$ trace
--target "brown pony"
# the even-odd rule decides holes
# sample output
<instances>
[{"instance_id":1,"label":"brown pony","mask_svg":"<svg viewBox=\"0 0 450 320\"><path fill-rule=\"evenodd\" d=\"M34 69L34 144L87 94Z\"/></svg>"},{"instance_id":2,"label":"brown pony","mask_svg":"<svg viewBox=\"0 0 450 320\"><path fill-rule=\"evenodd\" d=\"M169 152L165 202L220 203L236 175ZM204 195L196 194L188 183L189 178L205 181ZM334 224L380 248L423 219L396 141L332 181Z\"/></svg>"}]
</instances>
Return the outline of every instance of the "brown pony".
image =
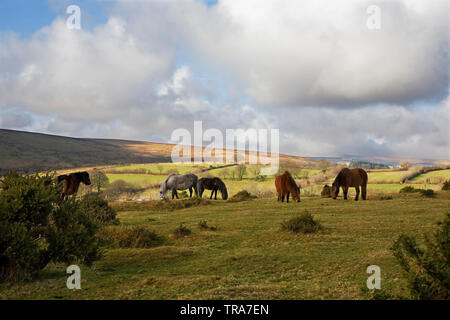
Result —
<instances>
[{"instance_id":1,"label":"brown pony","mask_svg":"<svg viewBox=\"0 0 450 320\"><path fill-rule=\"evenodd\" d=\"M331 195L334 200L337 197L339 192L339 188L342 187L344 195L344 199L347 200L348 187L355 187L356 193L355 201L357 201L359 196L360 190L360 185L362 192L362 199L366 201L366 194L367 188L368 176L365 170L358 168L353 169L343 168L338 174L335 179L332 185L331 191Z\"/></svg>"},{"instance_id":2,"label":"brown pony","mask_svg":"<svg viewBox=\"0 0 450 320\"><path fill-rule=\"evenodd\" d=\"M220 190L222 197L223 200L227 200L228 196L227 189L225 185L221 179L216 177L212 178L203 178L199 179L197 184L198 196L201 198L205 189L212 190L212 192L210 196L210 199L212 199L214 193L214 199L217 200L217 191Z\"/></svg>"},{"instance_id":3,"label":"brown pony","mask_svg":"<svg viewBox=\"0 0 450 320\"><path fill-rule=\"evenodd\" d=\"M292 192L292 197L294 201L300 202L300 189L295 182L291 175L288 171L285 171L285 173L276 177L275 182L276 189L278 194L278 201L284 202L284 198L286 195L286 201L288 204L290 195Z\"/></svg>"},{"instance_id":4,"label":"brown pony","mask_svg":"<svg viewBox=\"0 0 450 320\"><path fill-rule=\"evenodd\" d=\"M57 181L59 185L62 181L63 185L61 196L63 200L67 199L69 195L71 195L76 194L79 188L80 183L82 182L86 185L90 185L91 183L88 172L74 172L76 173L71 173L68 175L61 175L57 177Z\"/></svg>"}]
</instances>

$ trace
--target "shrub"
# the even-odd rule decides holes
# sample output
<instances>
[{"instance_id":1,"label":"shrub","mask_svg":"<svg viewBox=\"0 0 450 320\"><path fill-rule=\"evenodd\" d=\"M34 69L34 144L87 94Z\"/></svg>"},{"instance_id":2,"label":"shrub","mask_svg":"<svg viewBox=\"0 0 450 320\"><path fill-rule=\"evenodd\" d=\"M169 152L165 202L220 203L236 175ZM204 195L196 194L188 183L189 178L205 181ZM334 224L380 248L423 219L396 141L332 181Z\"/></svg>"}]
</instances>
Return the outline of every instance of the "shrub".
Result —
<instances>
[{"instance_id":1,"label":"shrub","mask_svg":"<svg viewBox=\"0 0 450 320\"><path fill-rule=\"evenodd\" d=\"M80 208L86 213L99 223L104 224L119 224L120 222L116 217L116 212L113 208L109 206L108 202L95 194L88 194L82 198L80 204Z\"/></svg>"},{"instance_id":2,"label":"shrub","mask_svg":"<svg viewBox=\"0 0 450 320\"><path fill-rule=\"evenodd\" d=\"M449 191L450 189L450 180L446 181L443 183L442 190L444 190Z\"/></svg>"},{"instance_id":3,"label":"shrub","mask_svg":"<svg viewBox=\"0 0 450 320\"><path fill-rule=\"evenodd\" d=\"M101 229L97 234L98 237L103 245L110 245L115 247L124 248L148 248L157 246L163 243L163 238L158 235L153 231L145 227L141 226L121 226L117 227L113 226L109 226Z\"/></svg>"},{"instance_id":4,"label":"shrub","mask_svg":"<svg viewBox=\"0 0 450 320\"><path fill-rule=\"evenodd\" d=\"M200 229L205 230L216 231L217 229L217 227L213 226L208 226L207 221L203 220L201 220L200 222L199 220L198 226Z\"/></svg>"},{"instance_id":5,"label":"shrub","mask_svg":"<svg viewBox=\"0 0 450 320\"><path fill-rule=\"evenodd\" d=\"M313 216L308 212L306 211L299 216L294 217L288 220L281 223L281 229L286 231L290 231L296 233L314 233L323 230L323 226L319 221L315 220Z\"/></svg>"},{"instance_id":6,"label":"shrub","mask_svg":"<svg viewBox=\"0 0 450 320\"><path fill-rule=\"evenodd\" d=\"M433 197L435 196L435 192L431 189L422 190L424 189L420 190L419 190L422 196L429 197Z\"/></svg>"},{"instance_id":7,"label":"shrub","mask_svg":"<svg viewBox=\"0 0 450 320\"><path fill-rule=\"evenodd\" d=\"M300 215L283 222L281 225L282 230L288 231L296 233L314 233L323 230L323 227L319 221L314 220L313 216L308 212L306 211Z\"/></svg>"},{"instance_id":8,"label":"shrub","mask_svg":"<svg viewBox=\"0 0 450 320\"><path fill-rule=\"evenodd\" d=\"M240 191L236 194L231 197L228 201L235 202L245 201L250 200L257 198L257 197L251 194L247 191L245 190L241 190L243 191Z\"/></svg>"},{"instance_id":9,"label":"shrub","mask_svg":"<svg viewBox=\"0 0 450 320\"><path fill-rule=\"evenodd\" d=\"M174 230L173 233L176 238L179 238L190 235L192 233L191 230L186 227L185 227L183 223L180 223L179 227Z\"/></svg>"},{"instance_id":10,"label":"shrub","mask_svg":"<svg viewBox=\"0 0 450 320\"><path fill-rule=\"evenodd\" d=\"M99 225L81 208L80 201L73 198L63 202L60 201L60 189L52 175L20 175L10 171L3 179L0 195L0 280L12 280L29 279L36 275L50 262L61 262L69 264L79 261L88 265L100 258L98 240L95 236Z\"/></svg>"},{"instance_id":11,"label":"shrub","mask_svg":"<svg viewBox=\"0 0 450 320\"><path fill-rule=\"evenodd\" d=\"M402 268L407 277L412 296L417 299L450 299L450 213L447 213L444 221L440 223L441 228L432 233L425 236L425 246L419 246L415 237L406 235L401 235L394 243L391 250Z\"/></svg>"}]
</instances>

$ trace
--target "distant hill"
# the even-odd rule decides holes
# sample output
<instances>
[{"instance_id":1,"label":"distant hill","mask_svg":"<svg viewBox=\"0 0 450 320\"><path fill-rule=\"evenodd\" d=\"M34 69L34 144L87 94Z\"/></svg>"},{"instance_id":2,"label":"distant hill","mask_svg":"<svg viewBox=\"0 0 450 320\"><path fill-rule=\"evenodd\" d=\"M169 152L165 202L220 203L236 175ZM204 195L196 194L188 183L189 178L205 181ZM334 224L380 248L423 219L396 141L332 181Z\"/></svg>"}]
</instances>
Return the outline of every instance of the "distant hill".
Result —
<instances>
[{"instance_id":1,"label":"distant hill","mask_svg":"<svg viewBox=\"0 0 450 320\"><path fill-rule=\"evenodd\" d=\"M60 169L85 167L105 165L136 163L171 162L171 152L174 145L170 144L124 140L75 138L5 129L0 129L0 175L4 174L11 169L25 173L34 172L39 170L44 171ZM280 155L280 162L289 165L315 164L316 160L287 155Z\"/></svg>"},{"instance_id":2,"label":"distant hill","mask_svg":"<svg viewBox=\"0 0 450 320\"><path fill-rule=\"evenodd\" d=\"M156 162L166 162L170 161L170 154L171 146L166 144L118 140L73 138L67 137L43 134L19 131L0 129L0 174L3 174L9 170L12 169L22 172L33 172L39 170L47 170L114 164L133 163ZM140 145L145 146L143 153L138 151Z\"/></svg>"}]
</instances>

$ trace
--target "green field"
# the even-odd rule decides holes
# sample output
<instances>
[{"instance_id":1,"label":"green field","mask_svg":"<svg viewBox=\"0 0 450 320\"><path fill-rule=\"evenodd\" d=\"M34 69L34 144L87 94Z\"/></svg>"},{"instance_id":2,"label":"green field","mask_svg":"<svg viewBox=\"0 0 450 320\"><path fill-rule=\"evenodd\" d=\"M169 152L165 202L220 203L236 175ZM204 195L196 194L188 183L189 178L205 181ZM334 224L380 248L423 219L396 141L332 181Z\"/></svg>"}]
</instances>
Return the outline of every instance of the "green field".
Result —
<instances>
[{"instance_id":1,"label":"green field","mask_svg":"<svg viewBox=\"0 0 450 320\"><path fill-rule=\"evenodd\" d=\"M440 170L428 172L420 175L421 176L416 177L410 181L417 182L426 182L427 180L431 182L432 184L438 177L438 180L442 179L449 180L450 178L450 169L446 169L448 170Z\"/></svg>"},{"instance_id":2,"label":"green field","mask_svg":"<svg viewBox=\"0 0 450 320\"><path fill-rule=\"evenodd\" d=\"M425 232L435 229L450 207L450 193L441 192L434 198L425 198L417 194L397 195L391 200L344 201L305 196L300 203L279 203L274 199L259 199L237 203L225 201L211 201L210 205L172 211L157 210L142 203L132 203L136 210L118 212L122 225L141 225L148 226L165 239L162 245L146 249L104 248L104 258L95 264L95 270L81 266L82 290L67 290L65 266L61 264L51 264L45 268L38 279L28 282L9 284L0 284L0 298L5 299L364 299L369 297L365 289L367 276L366 267L373 264L380 266L382 275L381 286L383 292L408 296L405 277L389 249L396 238L402 233L420 236ZM295 234L280 230L280 223L307 210L325 226L325 231L314 234ZM193 233L183 238L174 238L172 232L182 221ZM217 231L202 231L198 226L199 220L206 220L209 226L217 226Z\"/></svg>"}]
</instances>

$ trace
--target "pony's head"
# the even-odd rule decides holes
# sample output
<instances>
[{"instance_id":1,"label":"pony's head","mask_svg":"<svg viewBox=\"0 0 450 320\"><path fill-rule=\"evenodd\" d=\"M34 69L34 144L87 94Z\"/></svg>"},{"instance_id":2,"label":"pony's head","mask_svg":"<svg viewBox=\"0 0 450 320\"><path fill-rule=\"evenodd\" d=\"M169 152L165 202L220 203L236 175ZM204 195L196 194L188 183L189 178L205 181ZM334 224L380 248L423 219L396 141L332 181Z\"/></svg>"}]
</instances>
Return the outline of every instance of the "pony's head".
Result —
<instances>
[{"instance_id":1,"label":"pony's head","mask_svg":"<svg viewBox=\"0 0 450 320\"><path fill-rule=\"evenodd\" d=\"M159 195L160 200L168 199L167 198L167 189L165 183L166 182L162 183L160 188Z\"/></svg>"},{"instance_id":2,"label":"pony's head","mask_svg":"<svg viewBox=\"0 0 450 320\"><path fill-rule=\"evenodd\" d=\"M292 193L292 197L294 201L299 202L300 202L300 187L299 187L296 185L295 184L296 192Z\"/></svg>"},{"instance_id":3,"label":"pony's head","mask_svg":"<svg viewBox=\"0 0 450 320\"><path fill-rule=\"evenodd\" d=\"M72 175L81 182L82 182L86 185L91 185L90 177L88 172L84 171L85 172L77 172L73 174L70 175Z\"/></svg>"},{"instance_id":4,"label":"pony's head","mask_svg":"<svg viewBox=\"0 0 450 320\"><path fill-rule=\"evenodd\" d=\"M339 187L338 182L337 184L336 182L332 184L331 191L331 195L333 199L336 199L339 193Z\"/></svg>"}]
</instances>

